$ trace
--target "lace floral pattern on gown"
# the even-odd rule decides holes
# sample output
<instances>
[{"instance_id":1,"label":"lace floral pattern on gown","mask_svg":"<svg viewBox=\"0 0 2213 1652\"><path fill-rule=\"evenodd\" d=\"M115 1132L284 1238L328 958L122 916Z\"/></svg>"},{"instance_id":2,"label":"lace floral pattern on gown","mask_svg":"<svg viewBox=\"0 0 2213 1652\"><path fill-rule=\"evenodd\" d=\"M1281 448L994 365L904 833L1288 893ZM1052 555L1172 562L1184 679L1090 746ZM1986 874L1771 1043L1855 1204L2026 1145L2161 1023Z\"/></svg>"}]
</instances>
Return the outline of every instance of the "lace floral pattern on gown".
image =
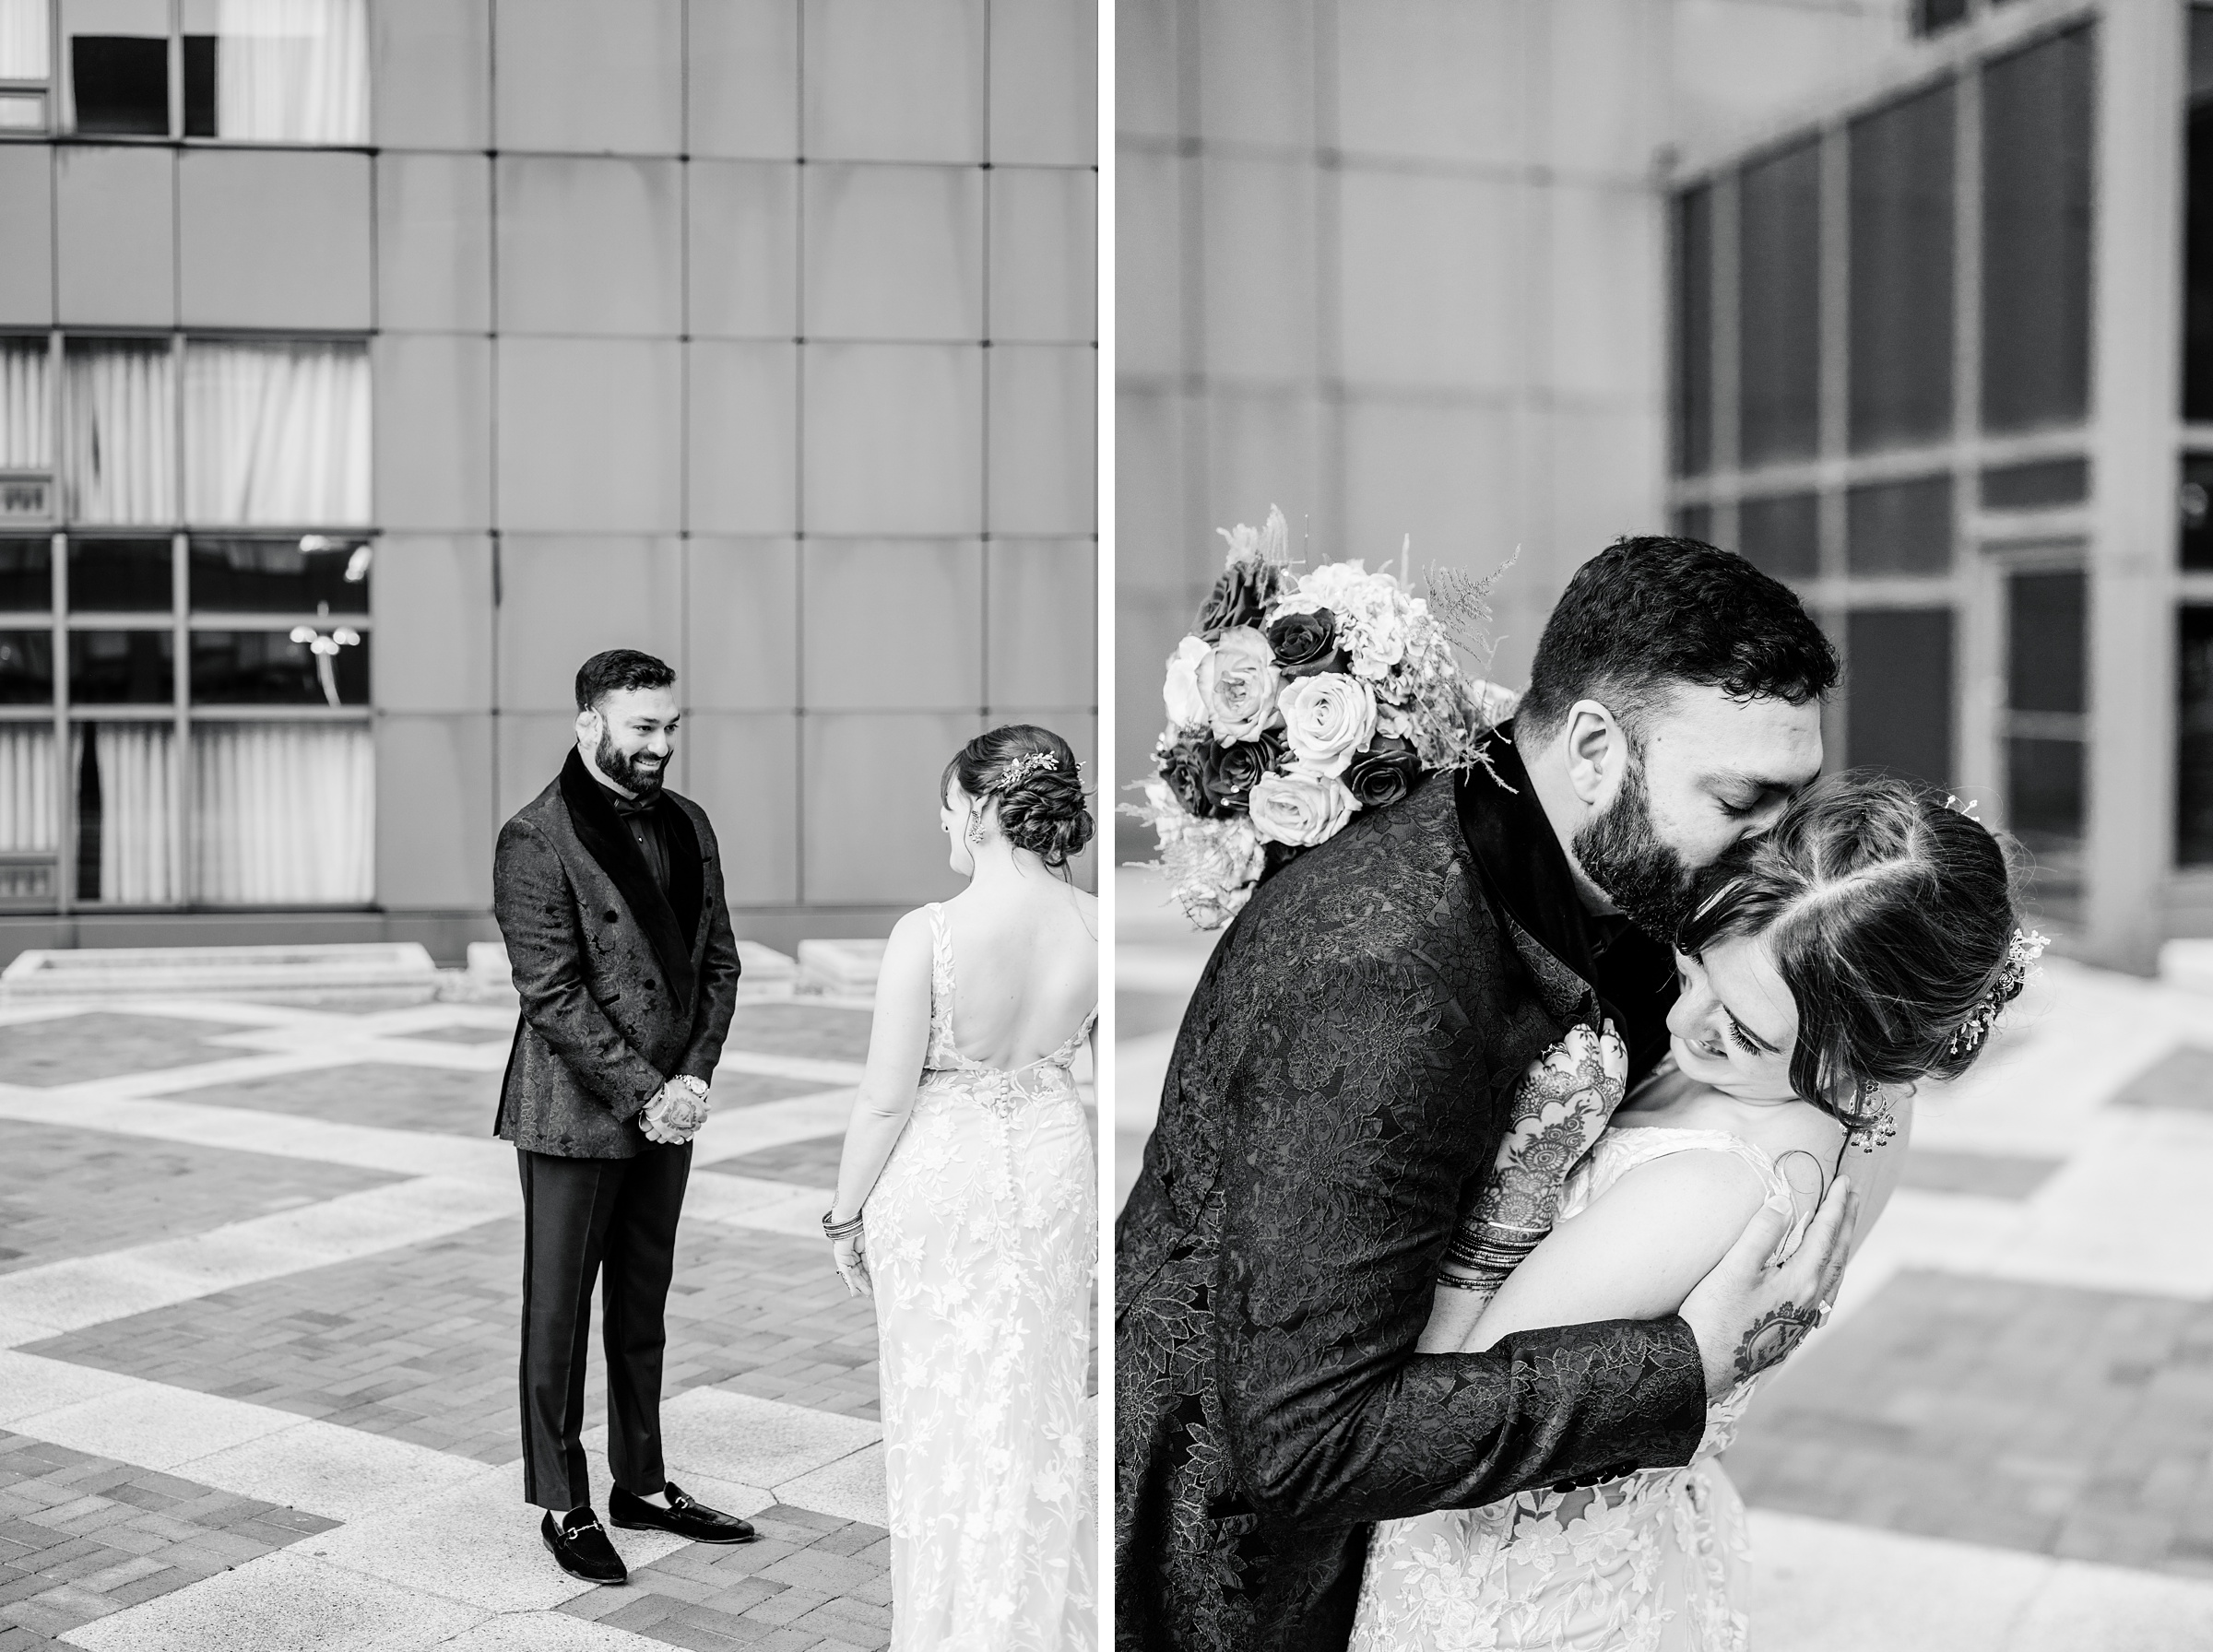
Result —
<instances>
[{"instance_id":1,"label":"lace floral pattern on gown","mask_svg":"<svg viewBox=\"0 0 2213 1652\"><path fill-rule=\"evenodd\" d=\"M1029 1652L1094 1646L1096 1638L1095 1405L1086 1396L1097 1226L1094 1148L1071 1068L1096 1012L1047 1057L1016 1071L993 1068L962 1056L953 1038L954 960L943 910L932 903L932 1008L928 1054L915 1107L865 1208L867 1250L877 1311L893 1599L893 1652L929 1647L972 1652Z\"/></svg>"},{"instance_id":2,"label":"lace floral pattern on gown","mask_svg":"<svg viewBox=\"0 0 2213 1652\"><path fill-rule=\"evenodd\" d=\"M1379 1525L1371 1540L1350 1652L1746 1652L1747 1621L1731 1603L1733 1582L1747 1553L1744 1506L1716 1458L1730 1445L1758 1381L1754 1377L1709 1405L1705 1433L1688 1465L1638 1473L1582 1489L1531 1491L1479 1508L1444 1511ZM1769 1207L1791 1210L1791 1189L1775 1162L1760 1149L1723 1131L1654 1127L1609 1129L1564 1184L1560 1217L1578 1214L1630 1169L1686 1150L1719 1151L1743 1159L1762 1176ZM1811 1213L1794 1221L1778 1251L1794 1249Z\"/></svg>"}]
</instances>

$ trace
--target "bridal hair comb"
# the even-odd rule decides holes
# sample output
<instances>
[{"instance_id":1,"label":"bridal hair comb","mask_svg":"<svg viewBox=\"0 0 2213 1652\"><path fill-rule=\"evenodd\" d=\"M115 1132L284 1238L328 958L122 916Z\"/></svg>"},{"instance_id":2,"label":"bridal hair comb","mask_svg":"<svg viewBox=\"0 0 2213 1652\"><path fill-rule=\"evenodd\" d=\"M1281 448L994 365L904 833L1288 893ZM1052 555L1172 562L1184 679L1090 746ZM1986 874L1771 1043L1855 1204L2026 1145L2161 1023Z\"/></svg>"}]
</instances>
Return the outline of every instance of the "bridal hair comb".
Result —
<instances>
[{"instance_id":1,"label":"bridal hair comb","mask_svg":"<svg viewBox=\"0 0 2213 1652\"><path fill-rule=\"evenodd\" d=\"M1058 771L1058 759L1053 753L1047 751L1034 751L1013 760L1001 773L996 789L1004 790L1020 784L1032 774Z\"/></svg>"},{"instance_id":2,"label":"bridal hair comb","mask_svg":"<svg viewBox=\"0 0 2213 1652\"><path fill-rule=\"evenodd\" d=\"M2025 931L2016 927L2004 962L1988 992L1951 1035L1947 1049L1956 1054L1974 1049L1987 1037L2002 1007L2022 990L2030 970L2049 944L2048 938L2035 931Z\"/></svg>"}]
</instances>

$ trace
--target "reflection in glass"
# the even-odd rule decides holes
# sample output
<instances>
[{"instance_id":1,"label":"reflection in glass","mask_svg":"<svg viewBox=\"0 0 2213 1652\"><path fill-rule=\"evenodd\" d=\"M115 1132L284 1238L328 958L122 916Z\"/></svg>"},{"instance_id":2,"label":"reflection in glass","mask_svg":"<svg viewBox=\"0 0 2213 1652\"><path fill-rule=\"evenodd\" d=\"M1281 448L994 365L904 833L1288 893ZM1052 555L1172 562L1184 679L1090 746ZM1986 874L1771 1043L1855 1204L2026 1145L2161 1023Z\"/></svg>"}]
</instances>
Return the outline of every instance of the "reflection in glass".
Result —
<instances>
[{"instance_id":1,"label":"reflection in glass","mask_svg":"<svg viewBox=\"0 0 2213 1652\"><path fill-rule=\"evenodd\" d=\"M1950 608L1865 608L1851 612L1846 625L1846 766L1868 766L1940 785L1949 785L1953 770L1952 748L1954 618Z\"/></svg>"},{"instance_id":2,"label":"reflection in glass","mask_svg":"<svg viewBox=\"0 0 2213 1652\"><path fill-rule=\"evenodd\" d=\"M2088 583L2086 573L2079 569L2016 572L2007 578L2007 703L2013 711L2076 714L2087 711Z\"/></svg>"},{"instance_id":3,"label":"reflection in glass","mask_svg":"<svg viewBox=\"0 0 2213 1652\"><path fill-rule=\"evenodd\" d=\"M71 610L77 613L169 611L174 607L172 548L168 538L117 540L73 538L68 543L68 600Z\"/></svg>"},{"instance_id":4,"label":"reflection in glass","mask_svg":"<svg viewBox=\"0 0 2213 1652\"><path fill-rule=\"evenodd\" d=\"M1942 438L1952 427L1954 88L1949 82L1852 123L1850 128L1850 441L1855 451Z\"/></svg>"},{"instance_id":5,"label":"reflection in glass","mask_svg":"<svg viewBox=\"0 0 2213 1652\"><path fill-rule=\"evenodd\" d=\"M171 903L178 899L175 848L175 798L171 726L105 723L77 725L73 731L71 774L77 826L75 852L77 898L81 901L136 903Z\"/></svg>"},{"instance_id":6,"label":"reflection in glass","mask_svg":"<svg viewBox=\"0 0 2213 1652\"><path fill-rule=\"evenodd\" d=\"M190 604L195 612L237 612L367 614L369 608L370 546L360 540L311 536L271 539L193 537L190 546Z\"/></svg>"},{"instance_id":7,"label":"reflection in glass","mask_svg":"<svg viewBox=\"0 0 2213 1652\"><path fill-rule=\"evenodd\" d=\"M50 631L0 630L0 704L52 704L54 695L53 637Z\"/></svg>"},{"instance_id":8,"label":"reflection in glass","mask_svg":"<svg viewBox=\"0 0 2213 1652\"><path fill-rule=\"evenodd\" d=\"M1816 496L1809 492L1773 497L1744 499L1739 505L1738 551L1764 572L1779 579L1808 579L1818 573L1817 511Z\"/></svg>"},{"instance_id":9,"label":"reflection in glass","mask_svg":"<svg viewBox=\"0 0 2213 1652\"><path fill-rule=\"evenodd\" d=\"M55 806L54 732L51 724L0 723L0 853L19 854L51 852L58 846L58 811ZM0 883L0 895L32 893Z\"/></svg>"},{"instance_id":10,"label":"reflection in glass","mask_svg":"<svg viewBox=\"0 0 2213 1652\"><path fill-rule=\"evenodd\" d=\"M2093 30L2083 26L1986 65L1982 93L1983 238L1982 416L1985 430L2003 432L2083 419L2089 395Z\"/></svg>"},{"instance_id":11,"label":"reflection in glass","mask_svg":"<svg viewBox=\"0 0 2213 1652\"><path fill-rule=\"evenodd\" d=\"M46 612L52 608L52 541L44 536L22 538L0 538L0 612Z\"/></svg>"},{"instance_id":12,"label":"reflection in glass","mask_svg":"<svg viewBox=\"0 0 2213 1652\"><path fill-rule=\"evenodd\" d=\"M2184 865L2213 865L2213 606L2184 606L2180 612L2177 799L2178 807L2178 860Z\"/></svg>"},{"instance_id":13,"label":"reflection in glass","mask_svg":"<svg viewBox=\"0 0 2213 1652\"><path fill-rule=\"evenodd\" d=\"M2180 565L2186 571L2213 570L2213 455L2184 455L2177 503Z\"/></svg>"},{"instance_id":14,"label":"reflection in glass","mask_svg":"<svg viewBox=\"0 0 2213 1652\"><path fill-rule=\"evenodd\" d=\"M198 725L193 731L195 899L210 903L362 903L372 899L373 879L374 765L372 736L364 725L314 723Z\"/></svg>"},{"instance_id":15,"label":"reflection in glass","mask_svg":"<svg viewBox=\"0 0 2213 1652\"><path fill-rule=\"evenodd\" d=\"M348 631L355 640L347 643L336 631L299 627L308 634L303 639L283 631L195 631L192 633L191 697L195 703L214 705L259 704L367 705L369 697L368 639ZM326 651L317 652L316 638L334 644Z\"/></svg>"},{"instance_id":16,"label":"reflection in glass","mask_svg":"<svg viewBox=\"0 0 2213 1652\"><path fill-rule=\"evenodd\" d=\"M1744 465L1812 456L1817 442L1819 397L1819 148L1811 141L1746 168L1740 188L1740 458Z\"/></svg>"},{"instance_id":17,"label":"reflection in glass","mask_svg":"<svg viewBox=\"0 0 2213 1652\"><path fill-rule=\"evenodd\" d=\"M1702 186L1683 193L1676 198L1675 354L1676 469L1680 475L1703 475L1710 468L1712 425L1712 187Z\"/></svg>"},{"instance_id":18,"label":"reflection in glass","mask_svg":"<svg viewBox=\"0 0 2213 1652\"><path fill-rule=\"evenodd\" d=\"M2213 11L2193 6L2189 13L2189 91L2184 240L2184 306L2182 402L2183 418L2195 421L2213 421Z\"/></svg>"},{"instance_id":19,"label":"reflection in glass","mask_svg":"<svg viewBox=\"0 0 2213 1652\"><path fill-rule=\"evenodd\" d=\"M113 631L77 631L69 633L69 694L74 704L172 704L174 700L173 665L175 638L169 630L117 630Z\"/></svg>"},{"instance_id":20,"label":"reflection in glass","mask_svg":"<svg viewBox=\"0 0 2213 1652\"><path fill-rule=\"evenodd\" d=\"M2089 497L2089 466L2087 458L2077 457L2032 462L1982 470L1980 477L1980 502L1984 510L2020 510L2079 503Z\"/></svg>"},{"instance_id":21,"label":"reflection in glass","mask_svg":"<svg viewBox=\"0 0 2213 1652\"><path fill-rule=\"evenodd\" d=\"M1949 571L1952 559L1952 480L1948 475L1869 484L1851 489L1847 496L1847 567L1853 574L1942 574Z\"/></svg>"}]
</instances>

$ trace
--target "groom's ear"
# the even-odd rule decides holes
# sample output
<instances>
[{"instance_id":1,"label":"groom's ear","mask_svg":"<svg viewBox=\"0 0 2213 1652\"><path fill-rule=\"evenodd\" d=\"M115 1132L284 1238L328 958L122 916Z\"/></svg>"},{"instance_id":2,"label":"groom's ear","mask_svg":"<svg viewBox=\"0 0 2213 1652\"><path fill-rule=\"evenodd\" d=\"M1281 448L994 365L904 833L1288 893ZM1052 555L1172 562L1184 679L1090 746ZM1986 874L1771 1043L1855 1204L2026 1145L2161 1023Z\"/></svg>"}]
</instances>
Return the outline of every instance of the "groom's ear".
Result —
<instances>
[{"instance_id":1,"label":"groom's ear","mask_svg":"<svg viewBox=\"0 0 2213 1652\"><path fill-rule=\"evenodd\" d=\"M1626 773L1629 753L1627 735L1611 711L1597 700L1586 699L1576 702L1568 712L1563 730L1564 754L1569 782L1578 797L1596 813L1610 808Z\"/></svg>"}]
</instances>

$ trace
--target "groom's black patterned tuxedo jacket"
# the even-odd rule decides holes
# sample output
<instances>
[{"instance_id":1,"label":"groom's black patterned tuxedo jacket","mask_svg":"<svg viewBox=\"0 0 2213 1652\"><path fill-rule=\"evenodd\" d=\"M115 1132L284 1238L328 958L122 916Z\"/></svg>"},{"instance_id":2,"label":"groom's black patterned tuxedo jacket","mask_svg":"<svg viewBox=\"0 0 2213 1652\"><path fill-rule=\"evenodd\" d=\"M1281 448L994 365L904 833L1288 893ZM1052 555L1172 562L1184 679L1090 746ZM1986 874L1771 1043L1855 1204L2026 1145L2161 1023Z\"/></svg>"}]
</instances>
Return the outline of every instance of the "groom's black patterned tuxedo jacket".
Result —
<instances>
[{"instance_id":1,"label":"groom's black patterned tuxedo jacket","mask_svg":"<svg viewBox=\"0 0 2213 1652\"><path fill-rule=\"evenodd\" d=\"M1522 1489L1688 1461L1704 1428L1703 1375L1694 1339L1680 1318L1518 1333L1482 1355L1416 1355L1446 1244L1497 1154L1509 1099L1527 1064L1602 1004L1556 947L1593 968L1567 868L1508 737L1492 742L1499 777L1431 778L1396 806L1367 813L1265 880L1220 942L1185 1014L1142 1172L1117 1229L1117 1634L1123 1647L1206 1652L1343 1647L1350 1630L1370 1521L1481 1504ZM1657 985L1629 1020L1635 1077L1650 1068L1665 988ZM1647 979L1666 954L1644 941Z\"/></svg>"}]
</instances>

